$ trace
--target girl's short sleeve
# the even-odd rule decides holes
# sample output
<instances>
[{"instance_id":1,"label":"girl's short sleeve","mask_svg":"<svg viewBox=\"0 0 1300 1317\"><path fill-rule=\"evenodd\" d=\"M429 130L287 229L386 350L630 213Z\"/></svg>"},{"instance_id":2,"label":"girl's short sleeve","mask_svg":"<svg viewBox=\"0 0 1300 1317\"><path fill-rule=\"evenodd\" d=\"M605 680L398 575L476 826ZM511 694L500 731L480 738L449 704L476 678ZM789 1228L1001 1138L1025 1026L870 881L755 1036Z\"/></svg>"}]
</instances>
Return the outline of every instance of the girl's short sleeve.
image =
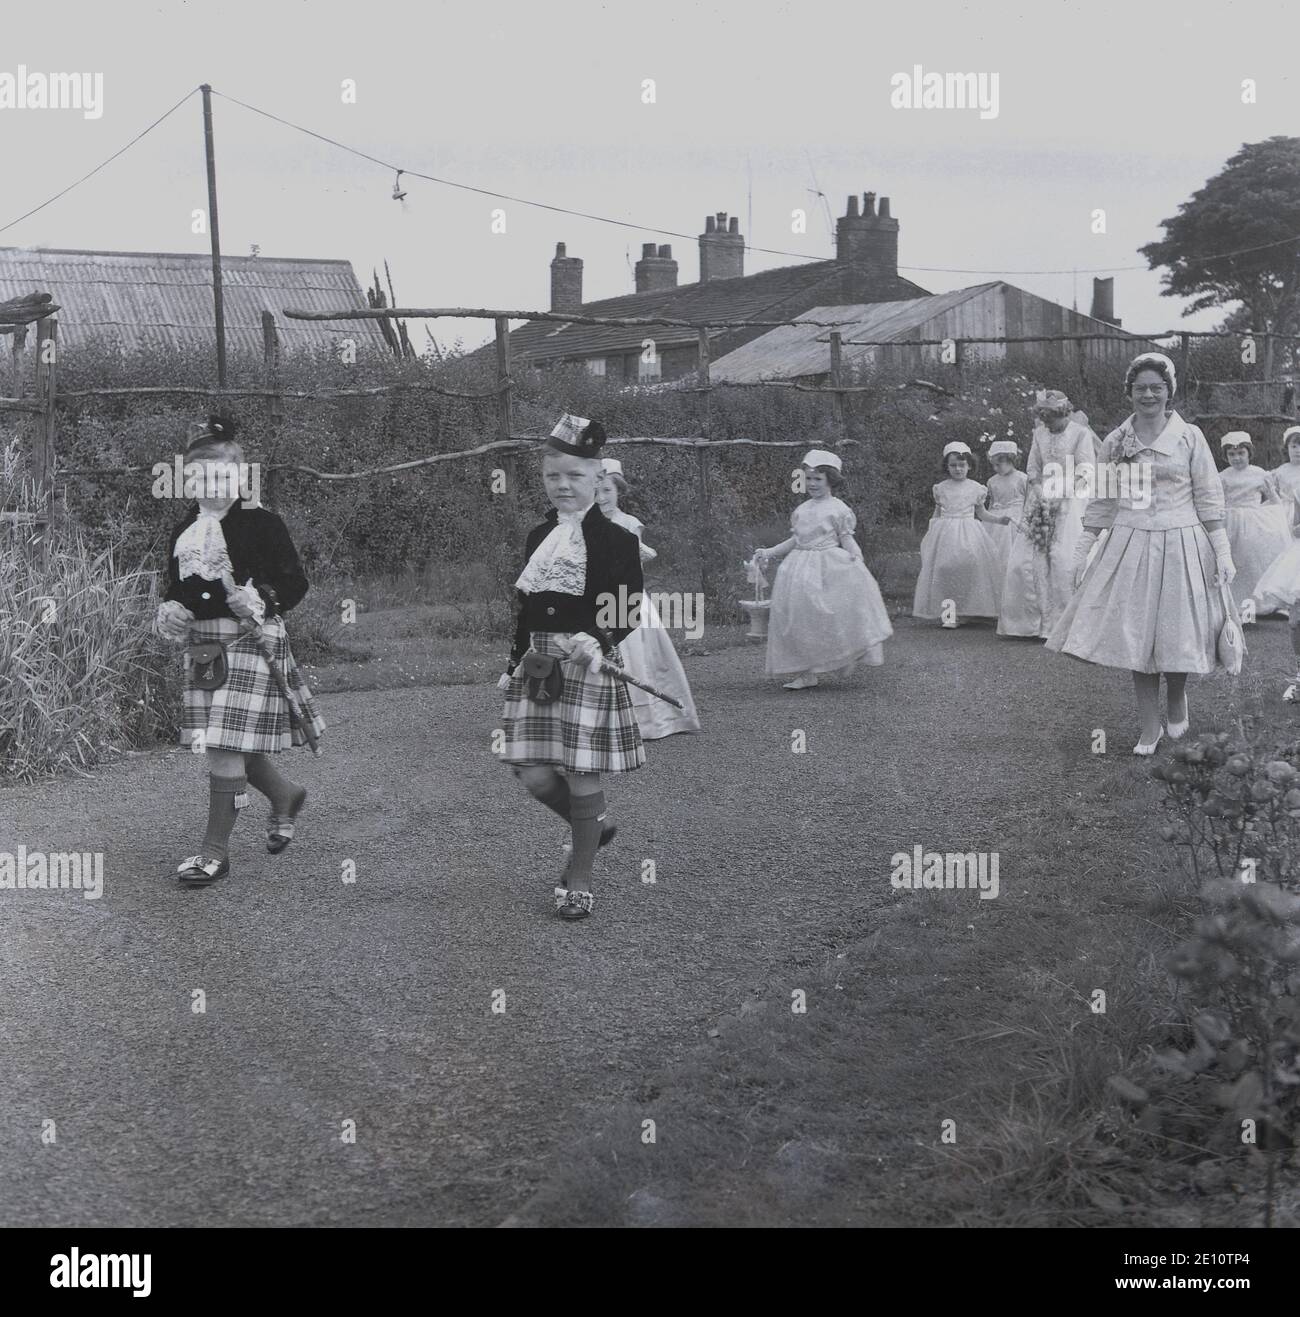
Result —
<instances>
[{"instance_id":1,"label":"girl's short sleeve","mask_svg":"<svg viewBox=\"0 0 1300 1317\"><path fill-rule=\"evenodd\" d=\"M846 506L841 506L833 515L832 524L837 534L841 535L854 533L856 526L856 517L853 511Z\"/></svg>"}]
</instances>

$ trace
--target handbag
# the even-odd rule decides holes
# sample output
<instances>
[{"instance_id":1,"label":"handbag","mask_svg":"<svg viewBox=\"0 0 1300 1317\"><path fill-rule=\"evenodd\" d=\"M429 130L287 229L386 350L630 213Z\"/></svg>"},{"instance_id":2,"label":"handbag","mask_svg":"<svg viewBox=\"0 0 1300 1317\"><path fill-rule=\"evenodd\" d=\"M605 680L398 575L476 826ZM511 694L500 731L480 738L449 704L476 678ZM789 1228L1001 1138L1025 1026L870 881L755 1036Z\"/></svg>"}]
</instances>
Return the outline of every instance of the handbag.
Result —
<instances>
[{"instance_id":1,"label":"handbag","mask_svg":"<svg viewBox=\"0 0 1300 1317\"><path fill-rule=\"evenodd\" d=\"M1225 620L1217 641L1217 658L1229 675L1240 675L1246 650L1243 632L1238 618L1237 608L1226 583L1220 583L1220 590L1225 612Z\"/></svg>"},{"instance_id":2,"label":"handbag","mask_svg":"<svg viewBox=\"0 0 1300 1317\"><path fill-rule=\"evenodd\" d=\"M521 667L526 683L527 699L537 703L550 703L559 699L563 688L563 675L557 656L530 651L522 658Z\"/></svg>"},{"instance_id":3,"label":"handbag","mask_svg":"<svg viewBox=\"0 0 1300 1317\"><path fill-rule=\"evenodd\" d=\"M217 690L225 684L229 676L228 660L225 645L219 641L207 641L191 644L187 649L190 684L197 689L207 691Z\"/></svg>"}]
</instances>

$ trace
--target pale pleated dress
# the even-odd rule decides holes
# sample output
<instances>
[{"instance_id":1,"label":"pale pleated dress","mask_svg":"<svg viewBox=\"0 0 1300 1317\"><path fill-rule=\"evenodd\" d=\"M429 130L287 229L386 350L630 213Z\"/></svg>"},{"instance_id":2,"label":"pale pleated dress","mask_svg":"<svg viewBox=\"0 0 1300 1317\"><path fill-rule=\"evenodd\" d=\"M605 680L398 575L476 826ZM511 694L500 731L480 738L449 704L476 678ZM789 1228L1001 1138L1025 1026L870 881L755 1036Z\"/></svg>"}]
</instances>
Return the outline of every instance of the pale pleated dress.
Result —
<instances>
[{"instance_id":1,"label":"pale pleated dress","mask_svg":"<svg viewBox=\"0 0 1300 1317\"><path fill-rule=\"evenodd\" d=\"M1022 471L1016 470L1006 475L995 474L988 480L988 511L995 516L1009 516L1018 524L1022 517L1029 477ZM993 546L999 574L1005 573L1006 566L1016 532L1016 526L999 524L992 522L984 522L980 525Z\"/></svg>"},{"instance_id":2,"label":"pale pleated dress","mask_svg":"<svg viewBox=\"0 0 1300 1317\"><path fill-rule=\"evenodd\" d=\"M1236 575L1231 587L1234 598L1239 605L1252 596L1265 572L1278 557L1288 551L1293 543L1290 525L1290 499L1282 503L1276 480L1270 473L1252 464L1240 470L1230 466L1220 473L1226 500L1226 523Z\"/></svg>"},{"instance_id":3,"label":"pale pleated dress","mask_svg":"<svg viewBox=\"0 0 1300 1317\"><path fill-rule=\"evenodd\" d=\"M852 539L857 517L841 499L830 496L805 500L791 515L794 545L781 563L773 583L766 660L767 675L786 677L807 673L819 674L846 671L860 663L875 667L883 664L883 642L894 633L879 586L861 558L861 551Z\"/></svg>"},{"instance_id":4,"label":"pale pleated dress","mask_svg":"<svg viewBox=\"0 0 1300 1317\"><path fill-rule=\"evenodd\" d=\"M913 616L925 619L943 619L945 602L951 601L957 617L997 617L999 609L1001 583L997 560L989 538L975 518L975 507L985 502L986 486L969 478L958 480L948 478L932 487L937 510L921 544L921 566L914 593Z\"/></svg>"},{"instance_id":5,"label":"pale pleated dress","mask_svg":"<svg viewBox=\"0 0 1300 1317\"><path fill-rule=\"evenodd\" d=\"M661 739L675 734L699 732L700 723L685 671L648 586L643 595L639 626L619 643L625 671L632 676L679 700L684 707L680 710L629 683L628 688L642 740ZM641 539L645 524L620 509L606 516ZM643 561L657 556L642 544ZM673 617L668 620L675 623L688 619Z\"/></svg>"},{"instance_id":6,"label":"pale pleated dress","mask_svg":"<svg viewBox=\"0 0 1300 1317\"><path fill-rule=\"evenodd\" d=\"M997 633L1004 636L1047 637L1073 594L1074 554L1083 530L1083 516L1088 498L1074 496L1072 491L1092 488L1095 464L1095 434L1088 428L1070 420L1063 432L1054 435L1045 425L1036 426L1026 470L1030 484L1022 521L1026 523L1037 503L1050 499L1057 507L1050 552L1041 552L1023 529L1015 535L1003 580ZM1071 491L1070 496L1059 493L1062 489Z\"/></svg>"},{"instance_id":7,"label":"pale pleated dress","mask_svg":"<svg viewBox=\"0 0 1300 1317\"><path fill-rule=\"evenodd\" d=\"M1118 463L1129 446L1132 466L1146 467L1150 502L1144 508L1132 488L1121 497L1096 498L1084 514L1087 529L1111 531L1046 642L1046 648L1099 664L1144 673L1209 673L1217 668L1216 642L1226 616L1215 579L1216 557L1202 522L1224 519L1224 492L1212 454L1201 431L1173 411L1160 435L1148 447L1134 434L1132 416L1105 439L1102 461Z\"/></svg>"}]
</instances>

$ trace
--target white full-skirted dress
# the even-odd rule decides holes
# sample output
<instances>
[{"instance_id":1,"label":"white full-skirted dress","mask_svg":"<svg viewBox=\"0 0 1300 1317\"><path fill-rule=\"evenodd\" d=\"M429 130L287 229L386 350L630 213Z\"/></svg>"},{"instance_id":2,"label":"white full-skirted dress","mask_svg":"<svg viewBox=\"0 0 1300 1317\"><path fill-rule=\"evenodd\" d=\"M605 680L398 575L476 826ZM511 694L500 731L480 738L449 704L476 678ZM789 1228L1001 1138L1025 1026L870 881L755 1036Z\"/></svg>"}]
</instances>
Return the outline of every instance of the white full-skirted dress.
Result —
<instances>
[{"instance_id":1,"label":"white full-skirted dress","mask_svg":"<svg viewBox=\"0 0 1300 1317\"><path fill-rule=\"evenodd\" d=\"M1230 466L1220 472L1226 503L1226 523L1236 575L1231 587L1234 598L1239 605L1256 593L1256 587L1270 565L1290 549L1293 542L1290 525L1290 498L1283 502L1275 478L1262 468L1251 464L1240 470ZM1273 611L1274 605L1263 611Z\"/></svg>"},{"instance_id":2,"label":"white full-skirted dress","mask_svg":"<svg viewBox=\"0 0 1300 1317\"><path fill-rule=\"evenodd\" d=\"M997 617L999 609L1000 581L997 558L988 536L975 517L975 507L984 503L987 491L983 483L967 478L959 480L948 478L932 487L936 510L921 544L921 566L914 592L913 616L925 619L942 619L944 602L951 600L959 617Z\"/></svg>"},{"instance_id":3,"label":"white full-skirted dress","mask_svg":"<svg viewBox=\"0 0 1300 1317\"><path fill-rule=\"evenodd\" d=\"M894 633L878 584L865 564L853 534L856 524L855 514L840 498L828 496L807 499L791 513L792 538L772 552L787 550L773 582L766 660L767 675L782 677L847 671L859 663L877 667L883 663L883 642Z\"/></svg>"},{"instance_id":4,"label":"white full-skirted dress","mask_svg":"<svg viewBox=\"0 0 1300 1317\"><path fill-rule=\"evenodd\" d=\"M1088 498L1076 496L1076 490L1091 490L1095 466L1095 436L1090 429L1072 420L1060 434L1053 434L1044 424L1036 426L1026 469L1030 484L1019 531L1015 533L1002 583L997 634L1005 636L1046 637L1066 607L1073 591L1074 553L1083 529L1083 516ZM1042 552L1030 538L1027 527L1037 508L1055 507L1050 551Z\"/></svg>"},{"instance_id":5,"label":"white full-skirted dress","mask_svg":"<svg viewBox=\"0 0 1300 1317\"><path fill-rule=\"evenodd\" d=\"M1207 673L1216 670L1216 642L1226 616L1215 577L1215 554L1203 522L1225 519L1225 497L1212 454L1201 430L1172 411L1160 435L1148 444L1134 433L1132 415L1105 439L1102 462L1117 463L1128 456L1133 465L1146 467L1150 502L1140 507L1142 486L1135 481L1122 497L1094 498L1085 514L1086 529L1111 531L1046 642L1046 648L1099 664L1144 673Z\"/></svg>"},{"instance_id":6,"label":"white full-skirted dress","mask_svg":"<svg viewBox=\"0 0 1300 1317\"><path fill-rule=\"evenodd\" d=\"M619 648L627 673L678 699L683 705L681 711L632 685L627 685L642 740L660 739L679 733L692 733L700 730L700 722L684 669L650 592L644 591L639 626L620 642ZM645 523L619 509L606 514L613 521L641 538ZM644 563L658 555L642 542L640 552Z\"/></svg>"},{"instance_id":7,"label":"white full-skirted dress","mask_svg":"<svg viewBox=\"0 0 1300 1317\"><path fill-rule=\"evenodd\" d=\"M988 511L995 516L1009 516L1017 523L1021 522L1029 478L1024 471L1014 470L1006 475L994 474L988 481ZM1016 526L999 524L995 522L982 522L982 529L992 543L1000 574L1004 573L1016 532Z\"/></svg>"}]
</instances>

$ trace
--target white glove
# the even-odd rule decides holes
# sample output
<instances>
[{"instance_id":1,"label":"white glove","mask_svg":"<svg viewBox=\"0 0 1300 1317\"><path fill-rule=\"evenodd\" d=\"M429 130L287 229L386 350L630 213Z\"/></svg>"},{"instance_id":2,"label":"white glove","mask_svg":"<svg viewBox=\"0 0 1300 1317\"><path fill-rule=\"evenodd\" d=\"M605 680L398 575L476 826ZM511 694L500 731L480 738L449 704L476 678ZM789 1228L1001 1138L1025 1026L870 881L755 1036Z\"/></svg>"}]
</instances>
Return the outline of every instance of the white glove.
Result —
<instances>
[{"instance_id":1,"label":"white glove","mask_svg":"<svg viewBox=\"0 0 1300 1317\"><path fill-rule=\"evenodd\" d=\"M155 631L163 638L174 643L184 643L188 638L189 624L195 620L191 611L178 601L164 600L159 605L155 621Z\"/></svg>"},{"instance_id":2,"label":"white glove","mask_svg":"<svg viewBox=\"0 0 1300 1317\"><path fill-rule=\"evenodd\" d=\"M1231 554L1230 542L1226 529L1221 528L1207 533L1215 552L1217 570L1216 584L1230 585L1235 578L1236 570Z\"/></svg>"},{"instance_id":3,"label":"white glove","mask_svg":"<svg viewBox=\"0 0 1300 1317\"><path fill-rule=\"evenodd\" d=\"M604 659L604 655L599 643L595 638L586 633L580 633L573 638L568 656L572 660L576 662L585 662L592 673L598 672Z\"/></svg>"},{"instance_id":4,"label":"white glove","mask_svg":"<svg viewBox=\"0 0 1300 1317\"><path fill-rule=\"evenodd\" d=\"M1088 556L1092 546L1098 539L1099 532L1092 530L1085 529L1077 543L1074 558L1074 585L1077 590L1087 566Z\"/></svg>"},{"instance_id":5,"label":"white glove","mask_svg":"<svg viewBox=\"0 0 1300 1317\"><path fill-rule=\"evenodd\" d=\"M512 678L511 673L502 673L498 680L497 685L498 690L503 692L507 690L511 684Z\"/></svg>"},{"instance_id":6,"label":"white glove","mask_svg":"<svg viewBox=\"0 0 1300 1317\"><path fill-rule=\"evenodd\" d=\"M253 586L250 578L246 585L226 589L227 604L236 617L254 620L259 626L265 619L265 602L261 595Z\"/></svg>"}]
</instances>

